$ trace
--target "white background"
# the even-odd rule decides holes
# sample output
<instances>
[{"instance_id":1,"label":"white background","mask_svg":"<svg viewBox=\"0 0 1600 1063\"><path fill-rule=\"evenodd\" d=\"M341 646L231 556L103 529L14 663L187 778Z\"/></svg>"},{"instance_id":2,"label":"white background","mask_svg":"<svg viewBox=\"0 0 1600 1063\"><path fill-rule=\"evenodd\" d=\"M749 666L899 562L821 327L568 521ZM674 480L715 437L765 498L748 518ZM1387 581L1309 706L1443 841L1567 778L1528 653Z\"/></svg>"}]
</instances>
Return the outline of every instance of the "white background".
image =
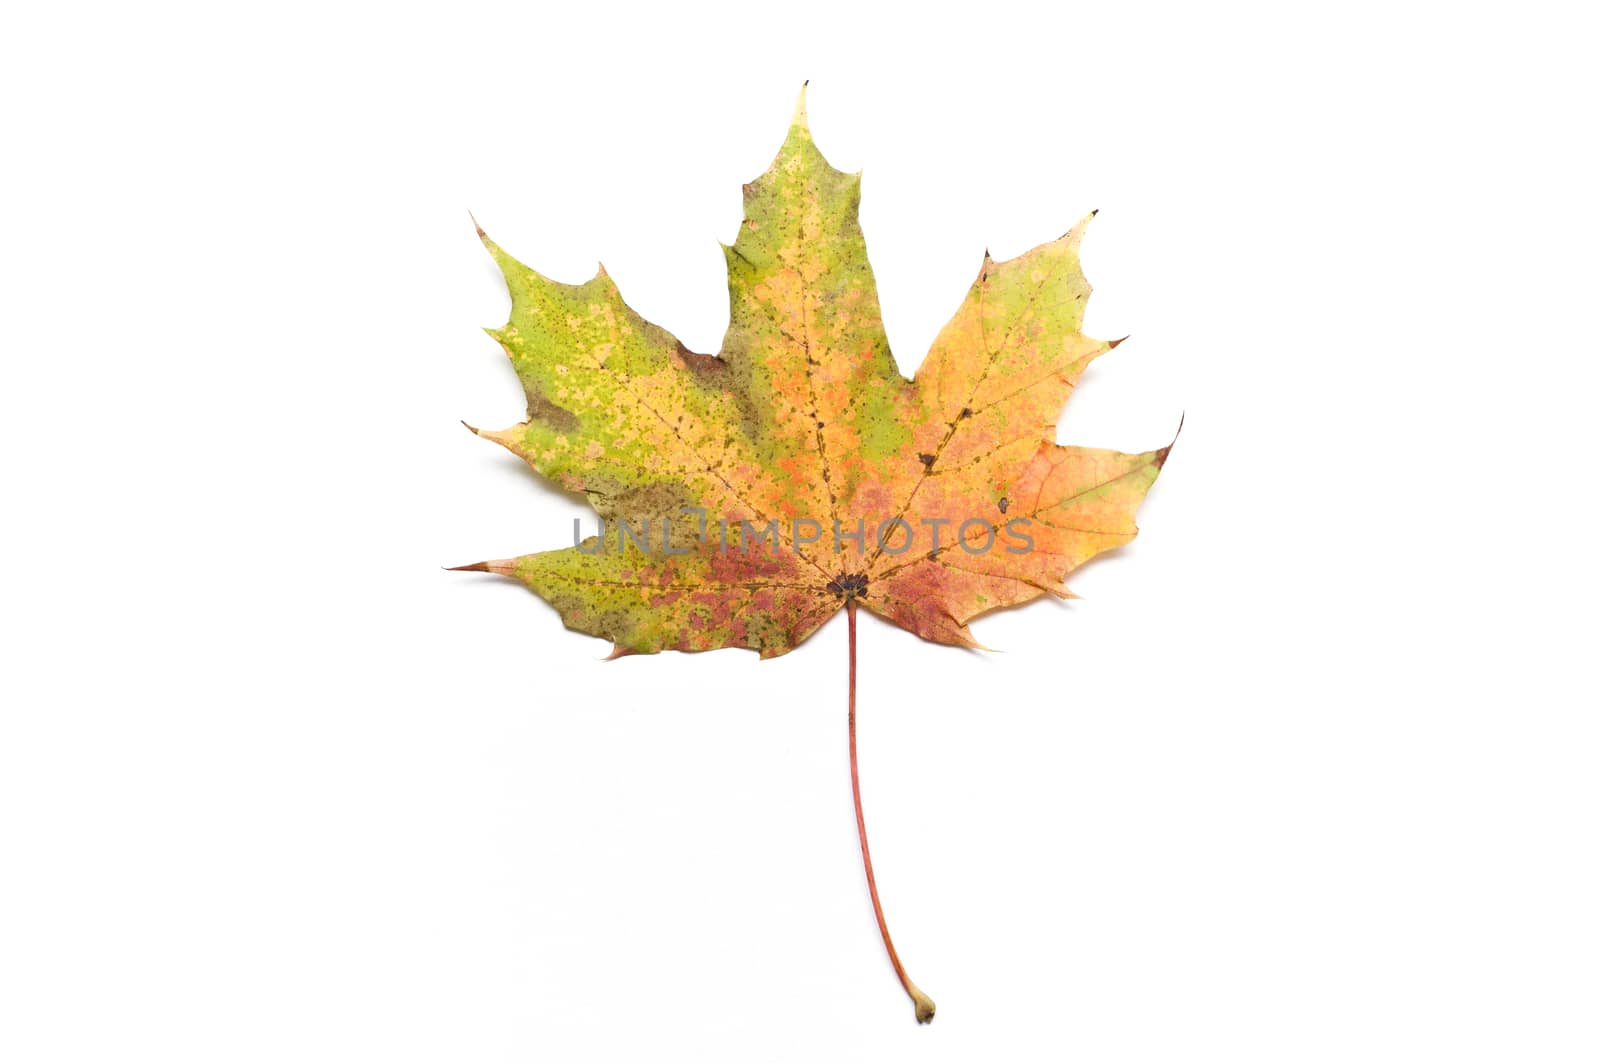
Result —
<instances>
[{"instance_id":1,"label":"white background","mask_svg":"<svg viewBox=\"0 0 1600 1063\"><path fill-rule=\"evenodd\" d=\"M1600 739L1593 665L1596 168L1592 39L1572 5L959 6L881 14L863 3L692 8L526 3L506 7L61 5L5 15L3 216L4 704L0 752L0 1057L9 1061L1034 1060L1586 1060L1600 1058ZM599 662L606 651L516 585L440 567L564 545L582 507L459 426L518 421L522 396L492 340L508 301L466 212L536 269L576 282L602 258L633 306L702 352L716 350L728 315L719 249L740 221L740 185L767 166L807 77L815 140L837 167L864 170L863 220L896 358L909 374L989 249L1009 258L1101 209L1085 245L1092 334L1133 339L1094 367L1062 420L1062 441L1145 450L1188 423L1129 547L1072 580L1083 602L1038 604L979 622L990 655L935 647L869 618L861 631L861 749L866 807L887 914L911 973L941 1005L932 1027L917 1027L878 942L858 860L846 765L843 618L774 663L737 651Z\"/></svg>"}]
</instances>

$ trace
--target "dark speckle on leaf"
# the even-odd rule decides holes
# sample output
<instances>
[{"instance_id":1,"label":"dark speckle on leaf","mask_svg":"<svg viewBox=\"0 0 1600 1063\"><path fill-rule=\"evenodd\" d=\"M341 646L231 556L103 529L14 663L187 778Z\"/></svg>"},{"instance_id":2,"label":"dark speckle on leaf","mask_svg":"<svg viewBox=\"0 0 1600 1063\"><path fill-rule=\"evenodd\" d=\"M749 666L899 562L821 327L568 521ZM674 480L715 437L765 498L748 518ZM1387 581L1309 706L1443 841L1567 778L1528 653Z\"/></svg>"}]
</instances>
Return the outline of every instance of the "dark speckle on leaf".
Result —
<instances>
[{"instance_id":1,"label":"dark speckle on leaf","mask_svg":"<svg viewBox=\"0 0 1600 1063\"><path fill-rule=\"evenodd\" d=\"M826 584L825 589L833 594L837 598L844 600L850 600L866 597L868 582L866 575L859 574L841 573Z\"/></svg>"}]
</instances>

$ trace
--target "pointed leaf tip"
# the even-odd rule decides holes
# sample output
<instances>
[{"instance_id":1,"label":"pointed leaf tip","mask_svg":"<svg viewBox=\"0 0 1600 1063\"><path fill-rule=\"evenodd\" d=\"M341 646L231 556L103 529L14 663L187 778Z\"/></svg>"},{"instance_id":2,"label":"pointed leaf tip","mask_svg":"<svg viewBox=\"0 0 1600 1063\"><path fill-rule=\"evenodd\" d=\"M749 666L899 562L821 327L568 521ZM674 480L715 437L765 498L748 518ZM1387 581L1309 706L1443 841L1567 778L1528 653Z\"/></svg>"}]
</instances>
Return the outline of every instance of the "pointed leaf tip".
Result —
<instances>
[{"instance_id":1,"label":"pointed leaf tip","mask_svg":"<svg viewBox=\"0 0 1600 1063\"><path fill-rule=\"evenodd\" d=\"M809 133L807 107L807 91L809 80L803 83L796 102L791 121L791 126L801 128Z\"/></svg>"},{"instance_id":2,"label":"pointed leaf tip","mask_svg":"<svg viewBox=\"0 0 1600 1063\"><path fill-rule=\"evenodd\" d=\"M1180 414L1180 423L1171 442L1156 452L1155 464L1157 469L1161 469L1181 433L1186 415L1186 411Z\"/></svg>"},{"instance_id":3,"label":"pointed leaf tip","mask_svg":"<svg viewBox=\"0 0 1600 1063\"><path fill-rule=\"evenodd\" d=\"M451 567L448 571L479 572L484 572L502 576L516 577L518 570L518 559L497 560L478 562L467 565Z\"/></svg>"}]
</instances>

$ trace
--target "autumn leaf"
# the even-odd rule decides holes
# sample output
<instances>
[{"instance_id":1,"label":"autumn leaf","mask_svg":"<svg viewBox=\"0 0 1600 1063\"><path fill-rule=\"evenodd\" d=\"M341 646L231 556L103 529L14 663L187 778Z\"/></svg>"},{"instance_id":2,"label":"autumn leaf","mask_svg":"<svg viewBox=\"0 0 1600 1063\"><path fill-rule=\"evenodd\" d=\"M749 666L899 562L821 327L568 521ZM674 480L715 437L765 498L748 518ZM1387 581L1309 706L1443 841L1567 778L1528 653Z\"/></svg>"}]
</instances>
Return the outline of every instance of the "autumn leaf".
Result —
<instances>
[{"instance_id":1,"label":"autumn leaf","mask_svg":"<svg viewBox=\"0 0 1600 1063\"><path fill-rule=\"evenodd\" d=\"M983 259L971 287L910 382L899 374L889 348L858 216L860 177L832 169L811 141L803 92L787 137L768 171L744 188L744 220L734 244L725 247L732 318L719 355L697 354L631 310L604 269L580 286L555 283L516 260L478 230L505 277L512 303L509 322L489 332L506 351L527 394L527 420L502 430L472 430L506 448L561 486L586 495L600 519L595 534L570 547L461 567L516 578L556 608L567 627L612 641L614 655L745 647L770 658L791 651L841 608L849 613L851 642L851 753L854 778L855 611L858 605L934 643L977 647L967 624L983 612L1048 595L1069 597L1065 576L1090 558L1135 538L1135 512L1166 460L1170 445L1138 454L1055 444L1057 416L1089 363L1117 345L1080 332L1089 289L1078 256L1088 217L1060 238L1007 261ZM933 1004L910 983L882 926L893 963L925 1023ZM882 918L861 822L862 847L880 925Z\"/></svg>"}]
</instances>

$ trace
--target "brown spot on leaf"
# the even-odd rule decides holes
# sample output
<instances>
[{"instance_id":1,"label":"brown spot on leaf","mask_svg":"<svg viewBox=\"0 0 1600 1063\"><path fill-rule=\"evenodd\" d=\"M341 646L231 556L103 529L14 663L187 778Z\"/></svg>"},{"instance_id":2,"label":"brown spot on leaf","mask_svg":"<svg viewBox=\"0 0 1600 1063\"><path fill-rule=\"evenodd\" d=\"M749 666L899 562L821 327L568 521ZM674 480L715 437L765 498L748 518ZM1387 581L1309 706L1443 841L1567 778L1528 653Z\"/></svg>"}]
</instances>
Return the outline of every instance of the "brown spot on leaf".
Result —
<instances>
[{"instance_id":1,"label":"brown spot on leaf","mask_svg":"<svg viewBox=\"0 0 1600 1063\"><path fill-rule=\"evenodd\" d=\"M541 394L528 392L528 421L539 420L558 432L568 433L578 429L579 421L576 415L552 402Z\"/></svg>"},{"instance_id":2,"label":"brown spot on leaf","mask_svg":"<svg viewBox=\"0 0 1600 1063\"><path fill-rule=\"evenodd\" d=\"M698 353L690 350L680 342L677 346L676 353L680 360L692 371L712 373L726 370L728 364L720 358L714 355Z\"/></svg>"}]
</instances>

